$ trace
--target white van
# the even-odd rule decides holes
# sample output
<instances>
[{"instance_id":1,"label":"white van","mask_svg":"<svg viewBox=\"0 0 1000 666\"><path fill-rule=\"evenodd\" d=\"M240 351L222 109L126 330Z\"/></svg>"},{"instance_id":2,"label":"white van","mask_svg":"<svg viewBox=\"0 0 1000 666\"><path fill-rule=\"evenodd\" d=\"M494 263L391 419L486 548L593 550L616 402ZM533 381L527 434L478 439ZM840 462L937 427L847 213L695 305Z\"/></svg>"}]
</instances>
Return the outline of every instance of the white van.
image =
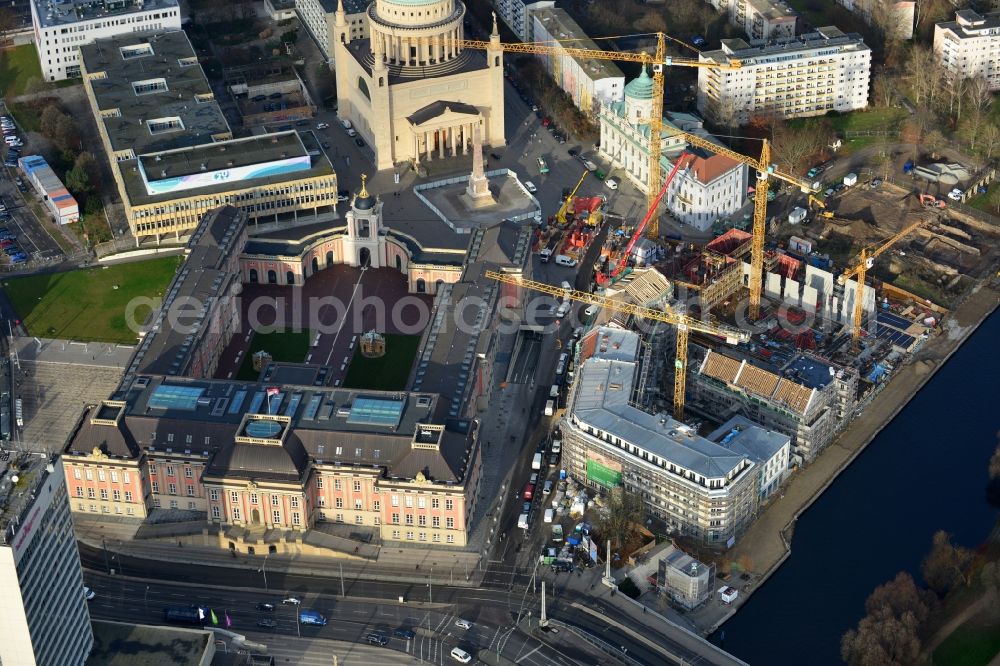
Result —
<instances>
[{"instance_id":1,"label":"white van","mask_svg":"<svg viewBox=\"0 0 1000 666\"><path fill-rule=\"evenodd\" d=\"M593 172L597 170L597 166L591 161L587 160L584 163L585 167L589 172Z\"/></svg>"},{"instance_id":2,"label":"white van","mask_svg":"<svg viewBox=\"0 0 1000 666\"><path fill-rule=\"evenodd\" d=\"M534 470L540 470L542 461L542 453L536 453L533 458L531 468ZM551 399L548 403L549 406L553 405Z\"/></svg>"},{"instance_id":3,"label":"white van","mask_svg":"<svg viewBox=\"0 0 1000 666\"><path fill-rule=\"evenodd\" d=\"M543 523L552 523L554 516L554 511L551 507L545 510L543 518Z\"/></svg>"},{"instance_id":4,"label":"white van","mask_svg":"<svg viewBox=\"0 0 1000 666\"><path fill-rule=\"evenodd\" d=\"M609 178L605 182L606 187L613 190L618 190L618 183L615 179Z\"/></svg>"},{"instance_id":5,"label":"white van","mask_svg":"<svg viewBox=\"0 0 1000 666\"><path fill-rule=\"evenodd\" d=\"M523 513L519 516L517 526L521 529L527 530L529 526L529 516L527 513Z\"/></svg>"},{"instance_id":6,"label":"white van","mask_svg":"<svg viewBox=\"0 0 1000 666\"><path fill-rule=\"evenodd\" d=\"M550 389L549 397L553 399L558 398L559 394L560 388L558 384L553 384Z\"/></svg>"},{"instance_id":7,"label":"white van","mask_svg":"<svg viewBox=\"0 0 1000 666\"><path fill-rule=\"evenodd\" d=\"M552 416L554 412L554 401L549 399L546 403L544 410L544 416ZM538 467L534 467L534 469L538 469Z\"/></svg>"},{"instance_id":8,"label":"white van","mask_svg":"<svg viewBox=\"0 0 1000 666\"><path fill-rule=\"evenodd\" d=\"M571 302L567 301L560 304L556 312L556 317L561 319L561 318L565 317L571 306Z\"/></svg>"},{"instance_id":9,"label":"white van","mask_svg":"<svg viewBox=\"0 0 1000 666\"><path fill-rule=\"evenodd\" d=\"M466 664L471 662L472 657L469 653L458 647L454 647L450 654L452 658L461 663Z\"/></svg>"},{"instance_id":10,"label":"white van","mask_svg":"<svg viewBox=\"0 0 1000 666\"><path fill-rule=\"evenodd\" d=\"M597 304L591 304L585 309L584 313L585 317L590 318L596 315L600 308Z\"/></svg>"},{"instance_id":11,"label":"white van","mask_svg":"<svg viewBox=\"0 0 1000 666\"><path fill-rule=\"evenodd\" d=\"M537 189L535 185L530 181L525 181L524 186L526 190L530 193L536 193Z\"/></svg>"},{"instance_id":12,"label":"white van","mask_svg":"<svg viewBox=\"0 0 1000 666\"><path fill-rule=\"evenodd\" d=\"M352 129L352 124L350 120L346 119L340 119L340 123L345 130Z\"/></svg>"},{"instance_id":13,"label":"white van","mask_svg":"<svg viewBox=\"0 0 1000 666\"><path fill-rule=\"evenodd\" d=\"M556 264L569 267L573 267L577 265L577 260L572 258L565 255L557 255L555 260Z\"/></svg>"},{"instance_id":14,"label":"white van","mask_svg":"<svg viewBox=\"0 0 1000 666\"><path fill-rule=\"evenodd\" d=\"M553 253L550 248L546 247L539 252L540 261L543 263L548 263Z\"/></svg>"},{"instance_id":15,"label":"white van","mask_svg":"<svg viewBox=\"0 0 1000 666\"><path fill-rule=\"evenodd\" d=\"M573 290L572 286L568 281L564 280L560 285L563 290L568 292Z\"/></svg>"}]
</instances>

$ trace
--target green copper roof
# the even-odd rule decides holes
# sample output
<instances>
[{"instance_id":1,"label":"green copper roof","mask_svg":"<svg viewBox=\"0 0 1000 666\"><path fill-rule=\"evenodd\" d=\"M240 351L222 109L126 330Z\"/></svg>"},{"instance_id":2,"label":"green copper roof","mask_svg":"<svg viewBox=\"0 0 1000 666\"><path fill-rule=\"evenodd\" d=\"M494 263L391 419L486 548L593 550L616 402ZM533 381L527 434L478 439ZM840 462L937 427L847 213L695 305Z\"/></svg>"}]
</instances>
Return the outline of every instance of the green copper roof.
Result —
<instances>
[{"instance_id":1,"label":"green copper roof","mask_svg":"<svg viewBox=\"0 0 1000 666\"><path fill-rule=\"evenodd\" d=\"M649 76L644 66L641 75L627 84L624 89L625 97L635 99L652 99L653 95L653 81Z\"/></svg>"}]
</instances>

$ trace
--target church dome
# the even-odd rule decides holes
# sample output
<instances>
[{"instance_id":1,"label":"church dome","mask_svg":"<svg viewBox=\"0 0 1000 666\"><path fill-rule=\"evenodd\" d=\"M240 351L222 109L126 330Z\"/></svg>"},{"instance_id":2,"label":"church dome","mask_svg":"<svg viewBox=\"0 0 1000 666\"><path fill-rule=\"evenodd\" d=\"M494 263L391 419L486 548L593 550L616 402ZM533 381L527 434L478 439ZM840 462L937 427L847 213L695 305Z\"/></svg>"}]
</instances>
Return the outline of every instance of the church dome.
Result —
<instances>
[{"instance_id":1,"label":"church dome","mask_svg":"<svg viewBox=\"0 0 1000 666\"><path fill-rule=\"evenodd\" d=\"M624 94L626 98L641 100L652 99L653 95L653 80L648 74L644 65L641 75L628 83L624 89Z\"/></svg>"}]
</instances>

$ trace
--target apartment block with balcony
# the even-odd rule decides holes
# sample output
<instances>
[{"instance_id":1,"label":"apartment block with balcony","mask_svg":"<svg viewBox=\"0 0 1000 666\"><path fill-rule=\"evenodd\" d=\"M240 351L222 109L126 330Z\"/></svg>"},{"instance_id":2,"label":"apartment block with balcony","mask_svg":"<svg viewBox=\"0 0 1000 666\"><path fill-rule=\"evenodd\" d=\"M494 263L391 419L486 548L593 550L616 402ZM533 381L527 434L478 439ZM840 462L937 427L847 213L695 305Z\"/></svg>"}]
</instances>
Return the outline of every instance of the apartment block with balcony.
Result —
<instances>
[{"instance_id":1,"label":"apartment block with balcony","mask_svg":"<svg viewBox=\"0 0 1000 666\"><path fill-rule=\"evenodd\" d=\"M551 9L555 7L555 0L541 0L534 2L525 2L525 0L492 0L492 4L496 11L497 15L504 23L521 41L526 42L534 41L533 24L531 17L531 11L539 9Z\"/></svg>"},{"instance_id":2,"label":"apartment block with balcony","mask_svg":"<svg viewBox=\"0 0 1000 666\"><path fill-rule=\"evenodd\" d=\"M343 3L347 25L352 39L366 39L368 35L368 22L366 18L366 10L372 0L295 0L295 12L329 63L333 63L335 56L335 49L333 44L335 19L338 3Z\"/></svg>"},{"instance_id":3,"label":"apartment block with balcony","mask_svg":"<svg viewBox=\"0 0 1000 666\"><path fill-rule=\"evenodd\" d=\"M916 0L837 0L837 2L853 13L862 17L868 24L879 23L890 28L890 36L899 39L907 40L912 39L915 24Z\"/></svg>"},{"instance_id":4,"label":"apartment block with balcony","mask_svg":"<svg viewBox=\"0 0 1000 666\"><path fill-rule=\"evenodd\" d=\"M955 20L936 24L934 34L933 49L942 66L956 79L981 77L988 81L990 90L1000 90L1000 11L980 14L970 9L957 11Z\"/></svg>"},{"instance_id":5,"label":"apartment block with balcony","mask_svg":"<svg viewBox=\"0 0 1000 666\"><path fill-rule=\"evenodd\" d=\"M772 115L785 118L820 116L830 111L847 112L868 107L871 65L871 50L857 33L846 34L834 27L823 27L812 33L759 46L752 46L742 39L723 40L721 49L701 53L698 58L703 62L729 63L735 60L742 61L743 67L731 70L700 68L698 78L698 108L702 114L712 118L733 119L739 124L745 124L755 115Z\"/></svg>"},{"instance_id":6,"label":"apartment block with balcony","mask_svg":"<svg viewBox=\"0 0 1000 666\"><path fill-rule=\"evenodd\" d=\"M731 23L743 29L750 40L772 40L780 38L792 38L796 35L799 15L792 7L782 0L731 0L728 5L729 18Z\"/></svg>"}]
</instances>

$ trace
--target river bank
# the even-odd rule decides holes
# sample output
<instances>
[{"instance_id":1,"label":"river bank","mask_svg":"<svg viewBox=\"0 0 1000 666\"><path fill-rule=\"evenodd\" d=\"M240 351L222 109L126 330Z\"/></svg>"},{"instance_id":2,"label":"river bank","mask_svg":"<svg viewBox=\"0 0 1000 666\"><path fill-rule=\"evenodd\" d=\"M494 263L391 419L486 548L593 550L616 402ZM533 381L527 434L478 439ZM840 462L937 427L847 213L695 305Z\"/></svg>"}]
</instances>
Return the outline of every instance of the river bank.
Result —
<instances>
[{"instance_id":1,"label":"river bank","mask_svg":"<svg viewBox=\"0 0 1000 666\"><path fill-rule=\"evenodd\" d=\"M711 601L708 608L697 614L704 634L711 634L735 614L749 599L781 566L791 553L791 538L797 520L895 417L1000 304L1000 284L980 285L945 319L942 332L925 343L923 347L900 368L890 382L872 402L835 441L830 444L811 465L796 472L782 489L782 494L767 507L754 524L727 555L728 559L741 562L750 573L750 580L733 580L741 592L737 600L720 618L717 598Z\"/></svg>"}]
</instances>

